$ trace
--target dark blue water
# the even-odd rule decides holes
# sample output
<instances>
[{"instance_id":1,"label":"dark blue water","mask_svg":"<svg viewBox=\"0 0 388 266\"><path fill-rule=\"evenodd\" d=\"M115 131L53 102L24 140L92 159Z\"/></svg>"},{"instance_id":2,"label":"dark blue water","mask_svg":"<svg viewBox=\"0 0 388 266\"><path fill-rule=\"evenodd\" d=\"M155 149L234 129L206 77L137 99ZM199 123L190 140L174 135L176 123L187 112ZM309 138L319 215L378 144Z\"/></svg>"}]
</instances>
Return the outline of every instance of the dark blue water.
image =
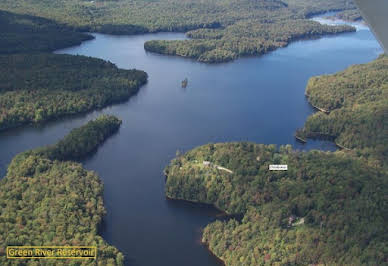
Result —
<instances>
[{"instance_id":1,"label":"dark blue water","mask_svg":"<svg viewBox=\"0 0 388 266\"><path fill-rule=\"evenodd\" d=\"M209 65L182 58L146 53L143 48L144 41L152 39L183 39L185 35L168 33L121 37L95 34L96 39L75 47L62 50L57 53L79 54L102 58L110 61L122 68L136 68L144 70L149 74L149 81L136 96L125 103L112 106L99 111L50 123L43 126L31 126L0 133L0 169L3 176L7 165L15 154L24 150L52 143L66 135L70 130L83 124L102 113L114 114L124 121L119 133L111 138L90 158L83 162L85 167L96 171L105 183L105 204L108 211L102 230L103 237L126 255L128 265L218 265L217 261L199 242L201 228L215 219L217 212L212 208L188 203L167 201L164 196L164 178L162 170L174 156L178 149L184 151L210 142L240 141L245 140L260 143L291 144L298 149L308 149L315 148L329 150L336 149L331 142L310 141L307 145L298 144L293 136L296 129L302 126L306 118L314 111L303 96L308 77L342 70L351 64L371 62L382 51L368 29L360 29L356 32L333 37L325 37L317 40L297 42L262 57L240 59L227 64ZM181 82L186 76L189 82L186 89L181 88Z\"/></svg>"}]
</instances>

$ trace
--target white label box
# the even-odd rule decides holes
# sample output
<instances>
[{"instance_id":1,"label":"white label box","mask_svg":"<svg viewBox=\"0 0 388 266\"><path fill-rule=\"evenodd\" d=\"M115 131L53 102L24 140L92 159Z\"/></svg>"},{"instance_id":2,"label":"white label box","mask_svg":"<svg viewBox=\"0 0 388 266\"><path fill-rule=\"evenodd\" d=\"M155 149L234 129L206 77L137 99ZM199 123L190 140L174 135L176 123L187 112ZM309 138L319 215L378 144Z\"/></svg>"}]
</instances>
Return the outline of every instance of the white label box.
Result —
<instances>
[{"instance_id":1,"label":"white label box","mask_svg":"<svg viewBox=\"0 0 388 266\"><path fill-rule=\"evenodd\" d=\"M269 165L269 170L272 171L287 171L288 169L288 165Z\"/></svg>"}]
</instances>

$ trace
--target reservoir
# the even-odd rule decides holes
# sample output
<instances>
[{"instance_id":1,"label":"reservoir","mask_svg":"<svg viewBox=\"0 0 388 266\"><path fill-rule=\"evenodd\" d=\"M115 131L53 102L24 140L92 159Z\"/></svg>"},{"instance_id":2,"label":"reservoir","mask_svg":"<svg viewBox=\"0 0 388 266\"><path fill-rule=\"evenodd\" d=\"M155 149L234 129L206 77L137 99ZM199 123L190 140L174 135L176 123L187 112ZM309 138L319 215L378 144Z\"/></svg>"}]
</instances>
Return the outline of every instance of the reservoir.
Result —
<instances>
[{"instance_id":1,"label":"reservoir","mask_svg":"<svg viewBox=\"0 0 388 266\"><path fill-rule=\"evenodd\" d=\"M201 229L216 218L220 213L211 207L189 203L166 200L164 194L164 182L163 169L176 154L177 150L183 152L196 146L212 142L249 141L268 144L291 144L296 149L307 150L311 149L336 150L331 142L310 140L307 144L298 143L294 138L295 129L302 127L307 117L314 112L304 96L305 87L310 76L333 73L342 70L352 64L366 63L376 58L382 51L377 42L367 27L359 26L356 32L321 38L315 40L299 41L260 57L242 58L229 63L210 65L179 57L164 56L145 52L143 46L145 41L156 39L186 39L183 33L162 33L131 36L117 36L94 34L95 39L74 47L61 50L56 53L77 54L101 58L115 63L118 67L128 69L135 68L147 71L150 81L140 89L139 93L127 102L110 106L100 110L51 122L40 126L27 126L0 133L0 176L4 176L9 162L17 153L33 148L53 143L63 137L72 129L81 125L103 113L112 114L123 120L122 128L101 146L97 152L82 162L86 168L97 172L104 182L104 197L107 214L101 227L101 234L108 242L121 250L126 257L126 265L142 266L175 265L195 266L200 265L219 265L218 261L200 243ZM188 87L182 88L181 83L184 78L188 78Z\"/></svg>"}]
</instances>

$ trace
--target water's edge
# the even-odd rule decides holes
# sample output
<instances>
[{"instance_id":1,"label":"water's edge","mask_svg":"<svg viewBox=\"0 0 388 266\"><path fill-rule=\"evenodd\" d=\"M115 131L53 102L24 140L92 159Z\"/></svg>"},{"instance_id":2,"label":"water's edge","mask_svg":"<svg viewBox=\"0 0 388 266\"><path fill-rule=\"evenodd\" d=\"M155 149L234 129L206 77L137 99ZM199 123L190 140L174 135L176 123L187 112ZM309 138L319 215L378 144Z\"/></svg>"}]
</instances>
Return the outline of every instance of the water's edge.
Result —
<instances>
[{"instance_id":1,"label":"water's edge","mask_svg":"<svg viewBox=\"0 0 388 266\"><path fill-rule=\"evenodd\" d=\"M303 96L306 79L312 75L337 72L350 64L369 61L378 51L368 52L371 46L375 50L377 46L369 41L364 29L358 29L358 33L322 37L316 40L297 41L260 57L238 59L229 63L210 66L190 59L145 54L142 43L149 38L186 39L183 33L162 33L131 36L115 36L93 33L94 39L77 46L59 50L54 53L79 54L102 58L114 62L118 67L144 69L149 75L149 83L140 88L139 93L125 102L83 114L52 121L44 125L32 125L0 133L0 146L5 148L0 153L0 174L4 171L11 158L20 151L53 143L68 133L71 129L79 126L103 113L115 114L123 120L122 128L93 155L82 161L85 168L96 171L104 182L104 203L108 212L100 228L101 234L107 242L123 251L128 265L218 265L219 261L209 253L206 246L195 243L200 234L198 230L218 218L219 212L213 208L189 203L165 200L164 181L162 170L174 156L177 149L185 151L210 142L251 141L268 144L273 143L280 145L290 143L297 149L304 150L315 149L336 150L335 144L330 142L309 140L307 144L298 143L294 137L295 130L303 124L308 115L316 111ZM336 46L336 42L346 45L355 38L366 46L360 50L352 46L342 49ZM179 84L186 75L189 79L188 88L182 89Z\"/></svg>"}]
</instances>

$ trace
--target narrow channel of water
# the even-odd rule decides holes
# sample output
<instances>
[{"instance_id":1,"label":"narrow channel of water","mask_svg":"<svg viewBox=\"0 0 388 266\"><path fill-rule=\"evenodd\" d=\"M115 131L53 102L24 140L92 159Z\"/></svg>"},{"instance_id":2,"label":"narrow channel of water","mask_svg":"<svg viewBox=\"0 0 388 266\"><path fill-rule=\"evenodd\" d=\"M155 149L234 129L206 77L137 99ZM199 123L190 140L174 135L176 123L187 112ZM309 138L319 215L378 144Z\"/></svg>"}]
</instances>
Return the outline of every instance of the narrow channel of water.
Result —
<instances>
[{"instance_id":1,"label":"narrow channel of water","mask_svg":"<svg viewBox=\"0 0 388 266\"><path fill-rule=\"evenodd\" d=\"M306 118L314 111L303 96L308 77L341 71L352 64L369 62L383 52L369 30L360 28L357 32L322 38L316 40L295 42L288 46L261 57L245 58L223 64L209 65L182 58L157 55L145 52L143 48L144 41L152 39L185 39L183 34L163 33L134 36L115 36L94 34L96 38L80 45L62 50L57 53L78 54L96 57L111 61L121 68L136 68L144 70L149 74L149 81L136 96L125 103L111 106L99 111L51 122L42 126L29 126L0 133L0 174L4 176L6 167L14 155L24 150L52 143L66 135L70 130L83 124L102 113L114 114L124 121L119 132L111 138L92 156L83 162L86 168L95 170L103 180L105 187L105 204L108 211L102 230L103 237L126 254L127 265L218 265L218 261L199 243L200 229L216 218L217 211L210 207L182 202L167 201L164 196L164 179L162 171L178 150L184 151L209 142L244 141L271 144L291 144L298 149L316 149L335 150L333 143L321 141L310 141L305 145L296 142L293 136L295 130L303 125ZM181 88L181 81L188 77L188 88Z\"/></svg>"}]
</instances>

